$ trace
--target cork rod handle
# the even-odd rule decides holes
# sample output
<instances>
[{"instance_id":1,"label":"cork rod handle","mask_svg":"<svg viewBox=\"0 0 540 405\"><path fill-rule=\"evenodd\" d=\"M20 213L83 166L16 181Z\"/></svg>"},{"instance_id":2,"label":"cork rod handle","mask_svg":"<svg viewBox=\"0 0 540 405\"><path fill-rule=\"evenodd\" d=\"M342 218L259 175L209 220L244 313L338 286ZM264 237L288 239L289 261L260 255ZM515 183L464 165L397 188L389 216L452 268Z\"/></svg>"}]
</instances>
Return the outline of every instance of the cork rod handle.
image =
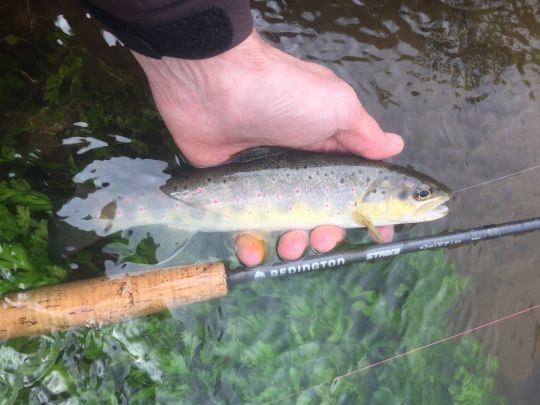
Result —
<instances>
[{"instance_id":1,"label":"cork rod handle","mask_svg":"<svg viewBox=\"0 0 540 405\"><path fill-rule=\"evenodd\" d=\"M0 340L10 339L16 337L40 334L82 326L97 326L125 320L158 312L171 307L217 298L228 294L225 266L220 262L208 264L165 268L134 275L126 274L119 278L111 279L104 277L78 281L9 294L0 298Z\"/></svg>"}]
</instances>

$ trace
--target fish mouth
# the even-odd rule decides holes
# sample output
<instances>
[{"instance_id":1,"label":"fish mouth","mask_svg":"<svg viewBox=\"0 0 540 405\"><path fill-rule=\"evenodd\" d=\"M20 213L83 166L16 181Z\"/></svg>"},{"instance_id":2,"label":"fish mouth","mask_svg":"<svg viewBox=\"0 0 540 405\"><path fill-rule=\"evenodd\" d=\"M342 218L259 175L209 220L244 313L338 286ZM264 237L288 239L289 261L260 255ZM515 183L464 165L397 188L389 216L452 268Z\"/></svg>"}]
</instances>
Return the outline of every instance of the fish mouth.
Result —
<instances>
[{"instance_id":1,"label":"fish mouth","mask_svg":"<svg viewBox=\"0 0 540 405\"><path fill-rule=\"evenodd\" d=\"M447 215L449 211L449 209L446 205L442 204L439 205L423 213L423 216L424 220L429 221L439 219Z\"/></svg>"},{"instance_id":2,"label":"fish mouth","mask_svg":"<svg viewBox=\"0 0 540 405\"><path fill-rule=\"evenodd\" d=\"M429 203L422 207L416 212L415 216L421 221L430 221L442 218L448 214L449 209L444 203L450 199L450 196L443 196Z\"/></svg>"}]
</instances>

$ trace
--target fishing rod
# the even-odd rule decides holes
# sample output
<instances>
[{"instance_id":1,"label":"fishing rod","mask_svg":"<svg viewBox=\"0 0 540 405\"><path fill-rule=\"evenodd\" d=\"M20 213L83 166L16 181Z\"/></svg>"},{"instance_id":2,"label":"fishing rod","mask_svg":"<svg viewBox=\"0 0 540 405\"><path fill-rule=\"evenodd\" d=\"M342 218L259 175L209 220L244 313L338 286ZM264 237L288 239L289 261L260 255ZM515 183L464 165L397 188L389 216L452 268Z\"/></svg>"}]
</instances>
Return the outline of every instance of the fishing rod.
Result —
<instances>
[{"instance_id":1,"label":"fishing rod","mask_svg":"<svg viewBox=\"0 0 540 405\"><path fill-rule=\"evenodd\" d=\"M227 295L228 287L249 282L297 275L338 268L348 264L372 261L418 251L454 247L475 242L540 230L540 217L492 225L465 230L357 248L307 256L299 260L263 265L251 268L241 267L227 271L223 262L165 268L134 274L125 274L115 278L103 277L77 281L20 292L11 293L0 298L0 340L46 333L51 331L83 326L95 327L154 313L176 306L208 300Z\"/></svg>"}]
</instances>

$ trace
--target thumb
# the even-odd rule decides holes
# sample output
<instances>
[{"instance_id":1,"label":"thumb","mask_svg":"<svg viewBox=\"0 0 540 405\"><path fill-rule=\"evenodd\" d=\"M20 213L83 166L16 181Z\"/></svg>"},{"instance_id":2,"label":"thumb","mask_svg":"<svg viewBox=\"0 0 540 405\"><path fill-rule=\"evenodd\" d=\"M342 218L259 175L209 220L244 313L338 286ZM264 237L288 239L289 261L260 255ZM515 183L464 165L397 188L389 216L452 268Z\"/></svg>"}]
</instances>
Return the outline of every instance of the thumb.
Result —
<instances>
[{"instance_id":1,"label":"thumb","mask_svg":"<svg viewBox=\"0 0 540 405\"><path fill-rule=\"evenodd\" d=\"M348 129L339 131L335 136L336 141L344 148L353 153L367 158L376 160L383 159L396 155L401 152L404 146L404 142L401 136L393 133L385 133L374 119L362 107L360 113L355 115Z\"/></svg>"}]
</instances>

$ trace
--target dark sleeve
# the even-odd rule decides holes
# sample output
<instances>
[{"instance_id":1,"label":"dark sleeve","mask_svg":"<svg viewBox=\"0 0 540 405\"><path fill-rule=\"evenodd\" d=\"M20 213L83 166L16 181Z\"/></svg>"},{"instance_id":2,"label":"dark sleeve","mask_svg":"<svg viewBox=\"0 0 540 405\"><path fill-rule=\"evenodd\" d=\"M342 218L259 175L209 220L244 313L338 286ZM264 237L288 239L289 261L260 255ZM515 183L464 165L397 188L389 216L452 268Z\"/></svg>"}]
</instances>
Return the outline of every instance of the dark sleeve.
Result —
<instances>
[{"instance_id":1,"label":"dark sleeve","mask_svg":"<svg viewBox=\"0 0 540 405\"><path fill-rule=\"evenodd\" d=\"M127 46L133 50L150 57L159 58L166 56L188 59L201 59L214 56L234 47L244 40L250 33L253 27L253 23L248 0L90 0L85 3L90 13L104 24Z\"/></svg>"}]
</instances>

